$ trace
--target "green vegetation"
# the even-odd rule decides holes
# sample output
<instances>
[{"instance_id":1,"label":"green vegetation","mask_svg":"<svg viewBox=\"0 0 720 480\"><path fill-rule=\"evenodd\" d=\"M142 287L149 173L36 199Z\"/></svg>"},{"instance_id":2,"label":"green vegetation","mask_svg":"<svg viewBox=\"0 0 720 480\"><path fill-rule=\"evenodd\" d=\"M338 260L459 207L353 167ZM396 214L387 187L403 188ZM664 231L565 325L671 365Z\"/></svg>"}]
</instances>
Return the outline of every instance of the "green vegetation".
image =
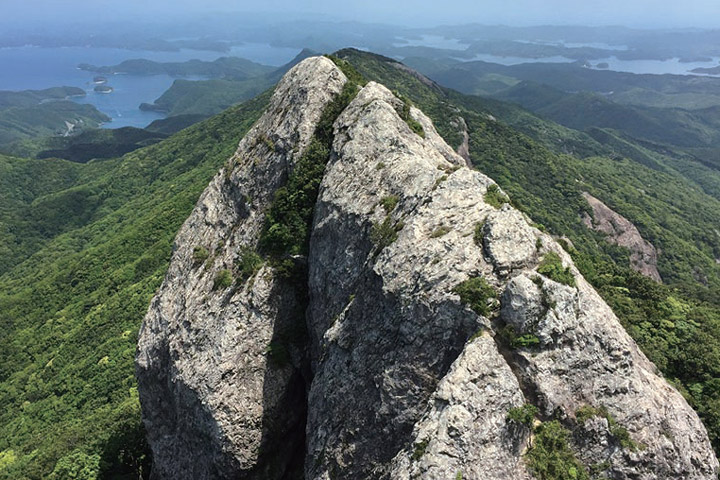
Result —
<instances>
[{"instance_id":1,"label":"green vegetation","mask_svg":"<svg viewBox=\"0 0 720 480\"><path fill-rule=\"evenodd\" d=\"M593 417L609 417L609 413L605 407L596 408L589 405L583 405L577 410L575 414L576 420L580 425L584 425L586 421Z\"/></svg>"},{"instance_id":2,"label":"green vegetation","mask_svg":"<svg viewBox=\"0 0 720 480\"><path fill-rule=\"evenodd\" d=\"M590 480L586 468L579 462L570 448L568 443L569 433L556 419L539 425L535 430L535 436L532 445L526 454L528 465L533 474L540 480Z\"/></svg>"},{"instance_id":3,"label":"green vegetation","mask_svg":"<svg viewBox=\"0 0 720 480\"><path fill-rule=\"evenodd\" d=\"M384 196L380 201L380 204L388 215L392 212L398 204L399 200L398 196L394 195Z\"/></svg>"},{"instance_id":4,"label":"green vegetation","mask_svg":"<svg viewBox=\"0 0 720 480\"><path fill-rule=\"evenodd\" d=\"M156 143L168 137L164 134L151 132L145 129L128 127L113 129L95 129L87 130L75 135L34 138L17 141L3 147L4 151L9 154L26 157L42 158L60 158L76 162L85 163L93 159L113 158Z\"/></svg>"},{"instance_id":5,"label":"green vegetation","mask_svg":"<svg viewBox=\"0 0 720 480\"><path fill-rule=\"evenodd\" d=\"M265 221L265 225L259 241L259 246L262 252L278 257L284 255L306 254L309 242L310 226L320 184L331 149L333 134L332 126L335 120L358 92L358 86L348 81L343 88L342 92L324 109L311 142L291 173L286 185L277 190Z\"/></svg>"},{"instance_id":6,"label":"green vegetation","mask_svg":"<svg viewBox=\"0 0 720 480\"><path fill-rule=\"evenodd\" d=\"M182 64L143 64L139 68L154 68L165 69L172 68L209 70L214 78L196 81L181 79L175 80L172 86L151 104L145 103L139 107L144 110L162 112L170 116L169 121L162 121L162 126L173 122L172 117L182 117L181 124L189 125L199 117L213 115L232 105L250 99L271 87L293 66L313 53L304 49L298 56L286 65L268 71L268 67L262 66L246 60L222 58L212 62L186 62ZM180 129L173 127L169 133L174 133ZM164 130L155 128L156 133Z\"/></svg>"},{"instance_id":7,"label":"green vegetation","mask_svg":"<svg viewBox=\"0 0 720 480\"><path fill-rule=\"evenodd\" d=\"M201 246L196 246L193 250L193 259L196 264L201 264L205 262L209 258L210 254L208 250Z\"/></svg>"},{"instance_id":8,"label":"green vegetation","mask_svg":"<svg viewBox=\"0 0 720 480\"><path fill-rule=\"evenodd\" d=\"M224 269L217 272L214 278L213 285L213 290L221 290L225 289L229 287L233 284L233 280L232 271Z\"/></svg>"},{"instance_id":9,"label":"green vegetation","mask_svg":"<svg viewBox=\"0 0 720 480\"><path fill-rule=\"evenodd\" d=\"M484 198L485 203L499 209L502 205L509 202L509 200L501 191L499 187L495 184L490 184L487 188Z\"/></svg>"},{"instance_id":10,"label":"green vegetation","mask_svg":"<svg viewBox=\"0 0 720 480\"><path fill-rule=\"evenodd\" d=\"M344 73L347 78L349 82L359 86L363 86L367 83L367 79L349 62L342 58L336 55L324 55L328 58Z\"/></svg>"},{"instance_id":11,"label":"green vegetation","mask_svg":"<svg viewBox=\"0 0 720 480\"><path fill-rule=\"evenodd\" d=\"M85 91L79 88L71 87L58 87L44 90L8 91L0 91L0 146L5 153L12 153L9 149L9 144L13 142L25 141L43 136L55 136L68 133L69 129L66 122L72 124L73 132L77 133L86 129L94 128L111 119L91 105L85 104L78 104L68 99L73 96L85 96Z\"/></svg>"},{"instance_id":12,"label":"green vegetation","mask_svg":"<svg viewBox=\"0 0 720 480\"><path fill-rule=\"evenodd\" d=\"M396 110L401 119L408 125L413 132L422 138L425 138L425 132L421 124L411 116L411 109L412 105L409 99L403 96L397 92L394 94L400 99L402 103L402 107L398 108L396 106Z\"/></svg>"},{"instance_id":13,"label":"green vegetation","mask_svg":"<svg viewBox=\"0 0 720 480\"><path fill-rule=\"evenodd\" d=\"M535 417L538 413L538 408L531 404L525 404L520 407L515 407L511 408L508 412L507 419L516 423L532 428Z\"/></svg>"},{"instance_id":14,"label":"green vegetation","mask_svg":"<svg viewBox=\"0 0 720 480\"><path fill-rule=\"evenodd\" d=\"M477 246L482 247L483 245L484 234L483 229L484 231L485 221L477 223L474 230L473 239L474 241Z\"/></svg>"},{"instance_id":15,"label":"green vegetation","mask_svg":"<svg viewBox=\"0 0 720 480\"><path fill-rule=\"evenodd\" d=\"M254 276L264 264L264 259L252 248L248 247L244 247L240 249L236 264L239 271L239 277L241 281L243 281Z\"/></svg>"},{"instance_id":16,"label":"green vegetation","mask_svg":"<svg viewBox=\"0 0 720 480\"><path fill-rule=\"evenodd\" d=\"M605 461L599 463L593 464L589 466L589 472L592 479L599 475L611 468L611 462Z\"/></svg>"},{"instance_id":17,"label":"green vegetation","mask_svg":"<svg viewBox=\"0 0 720 480\"><path fill-rule=\"evenodd\" d=\"M632 440L627 429L619 424L617 422L613 416L609 413L605 407L596 408L585 404L576 411L576 420L580 425L584 425L591 417L601 417L607 420L611 435L619 443L622 448L633 451L639 450L644 448L642 445Z\"/></svg>"},{"instance_id":18,"label":"green vegetation","mask_svg":"<svg viewBox=\"0 0 720 480\"><path fill-rule=\"evenodd\" d=\"M482 277L474 277L465 281L454 287L453 292L460 296L460 301L469 307L479 315L486 316L490 314L491 308L488 301L497 298L497 293L493 287Z\"/></svg>"},{"instance_id":19,"label":"green vegetation","mask_svg":"<svg viewBox=\"0 0 720 480\"><path fill-rule=\"evenodd\" d=\"M563 267L562 261L559 255L554 252L548 252L541 261L537 269L537 272L559 283L574 287L576 286L576 281L569 267Z\"/></svg>"},{"instance_id":20,"label":"green vegetation","mask_svg":"<svg viewBox=\"0 0 720 480\"><path fill-rule=\"evenodd\" d=\"M58 160L31 160L0 156L0 458L0 479L48 478L54 469L79 464L93 468L95 455L99 456L100 475L137 476L148 467L133 368L137 329L166 271L174 236L208 182L235 149L239 139L260 114L269 96L263 96L189 128L169 139L118 158L81 164ZM555 235L566 235L576 247L572 254L577 267L607 301L646 354L682 392L704 420L716 449L720 449L720 270L720 245L714 229L720 224L719 184L711 167L689 162L686 157L667 157L614 132L594 131L592 136L539 119L518 108L490 100L453 93L400 70L394 59L348 50L336 54L351 63L366 78L378 81L406 96L433 119L441 135L453 146L460 144L461 134L451 122L461 115L468 125L472 163L499 183L519 207ZM627 250L611 245L581 224L580 214L590 211L581 191L590 192L637 225L644 237L662 250L658 267L666 285L658 284L630 270ZM559 472L560 478L587 478L566 456L533 447L540 471ZM288 200L287 208L304 205L304 181L296 181L298 195ZM326 142L331 118L327 116L316 140ZM551 427L539 445L553 444ZM282 260L292 274L292 259ZM619 429L613 434L622 443L624 436ZM673 168L657 168L661 159ZM532 336L521 341L532 347ZM283 244L292 251L296 242Z\"/></svg>"},{"instance_id":21,"label":"green vegetation","mask_svg":"<svg viewBox=\"0 0 720 480\"><path fill-rule=\"evenodd\" d=\"M531 349L539 346L541 342L537 335L530 333L518 334L518 333L513 326L507 325L501 332L502 338L508 343L510 347L516 349L520 348L525 349Z\"/></svg>"},{"instance_id":22,"label":"green vegetation","mask_svg":"<svg viewBox=\"0 0 720 480\"><path fill-rule=\"evenodd\" d=\"M414 461L420 460L424 455L427 449L429 442L429 438L415 444L414 447L413 453L410 458Z\"/></svg>"},{"instance_id":23,"label":"green vegetation","mask_svg":"<svg viewBox=\"0 0 720 480\"><path fill-rule=\"evenodd\" d=\"M446 226L439 226L431 233L430 237L433 238L437 238L441 237L445 235L451 231L451 228Z\"/></svg>"},{"instance_id":24,"label":"green vegetation","mask_svg":"<svg viewBox=\"0 0 720 480\"><path fill-rule=\"evenodd\" d=\"M69 129L66 122L74 125L73 130L78 132L86 129L97 128L100 124L112 120L108 116L102 113L93 106L88 104L81 104L66 100L58 100L25 107L12 107L0 110L0 146L5 146L12 142L44 136L54 136L66 134Z\"/></svg>"},{"instance_id":25,"label":"green vegetation","mask_svg":"<svg viewBox=\"0 0 720 480\"><path fill-rule=\"evenodd\" d=\"M108 75L116 74L143 75L157 75L164 74L172 76L188 76L192 75L219 78L230 78L241 79L268 74L276 69L238 57L222 57L212 61L203 61L195 59L183 62L157 62L145 59L134 59L126 60L117 65L111 66L98 66L87 64L81 64L77 67L83 70Z\"/></svg>"},{"instance_id":26,"label":"green vegetation","mask_svg":"<svg viewBox=\"0 0 720 480\"><path fill-rule=\"evenodd\" d=\"M165 275L175 235L213 175L234 152L238 142L263 111L269 97L265 96L230 110L161 143L131 153L121 158L81 164L59 160L30 160L0 156L0 352L0 479L48 479L55 468L58 476L78 466L80 472L92 468L98 455L100 478L137 478L142 471L146 476L150 463L143 430L133 365L138 329L151 299Z\"/></svg>"},{"instance_id":27,"label":"green vegetation","mask_svg":"<svg viewBox=\"0 0 720 480\"><path fill-rule=\"evenodd\" d=\"M277 190L270 210L266 218L266 222L260 242L260 247L262 251L273 255L305 253L309 237L309 223L315 203L319 186L330 151L325 145L315 138L310 144L293 171L286 185Z\"/></svg>"},{"instance_id":28,"label":"green vegetation","mask_svg":"<svg viewBox=\"0 0 720 480\"><path fill-rule=\"evenodd\" d=\"M265 77L253 77L245 80L215 79L196 81L180 79L174 81L171 87L166 91L152 104L142 104L140 108L144 110L162 112L172 117L182 115L213 115L232 105L257 95L271 86L273 82Z\"/></svg>"},{"instance_id":29,"label":"green vegetation","mask_svg":"<svg viewBox=\"0 0 720 480\"><path fill-rule=\"evenodd\" d=\"M383 221L379 223L373 223L370 233L370 240L377 250L379 252L396 241L398 237L398 233L402 227L402 223L394 223L388 214Z\"/></svg>"},{"instance_id":30,"label":"green vegetation","mask_svg":"<svg viewBox=\"0 0 720 480\"><path fill-rule=\"evenodd\" d=\"M55 480L71 479L76 480L95 480L100 472L100 458L98 454L89 455L81 451L77 451L60 459L57 463L50 476L50 479Z\"/></svg>"}]
</instances>

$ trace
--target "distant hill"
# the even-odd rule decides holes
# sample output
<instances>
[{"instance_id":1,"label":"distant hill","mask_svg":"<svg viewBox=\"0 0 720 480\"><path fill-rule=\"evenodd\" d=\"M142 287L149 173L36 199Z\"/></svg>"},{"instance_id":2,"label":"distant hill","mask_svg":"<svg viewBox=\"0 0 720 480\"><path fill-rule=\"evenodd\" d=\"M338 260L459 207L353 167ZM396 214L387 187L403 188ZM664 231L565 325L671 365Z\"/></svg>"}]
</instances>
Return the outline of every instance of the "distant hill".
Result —
<instances>
[{"instance_id":1,"label":"distant hill","mask_svg":"<svg viewBox=\"0 0 720 480\"><path fill-rule=\"evenodd\" d=\"M170 117L181 115L211 115L217 113L230 106L239 102L253 97L273 85L293 66L303 59L313 55L312 51L305 49L290 62L276 69L245 78L217 78L195 81L179 79L152 104L144 103L139 107L144 110L157 111L166 114Z\"/></svg>"},{"instance_id":2,"label":"distant hill","mask_svg":"<svg viewBox=\"0 0 720 480\"><path fill-rule=\"evenodd\" d=\"M97 66L89 64L80 64L78 68L87 71L108 75L116 74L149 75L166 74L172 76L205 76L215 78L223 78L244 79L272 72L274 68L237 57L222 57L212 61L191 60L184 62L159 62L143 59L132 59L113 66Z\"/></svg>"}]
</instances>

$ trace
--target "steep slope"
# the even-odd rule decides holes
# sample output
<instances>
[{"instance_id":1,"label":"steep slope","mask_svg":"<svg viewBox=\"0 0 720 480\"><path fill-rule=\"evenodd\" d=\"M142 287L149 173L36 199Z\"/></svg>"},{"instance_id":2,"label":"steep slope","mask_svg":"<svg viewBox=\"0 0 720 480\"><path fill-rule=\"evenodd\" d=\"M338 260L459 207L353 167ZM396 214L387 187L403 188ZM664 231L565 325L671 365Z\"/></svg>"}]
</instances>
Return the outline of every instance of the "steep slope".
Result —
<instances>
[{"instance_id":1,"label":"steep slope","mask_svg":"<svg viewBox=\"0 0 720 480\"><path fill-rule=\"evenodd\" d=\"M84 164L52 160L35 160L0 157L0 237L3 241L0 280L0 454L0 479L47 479L55 468L76 468L99 474L99 478L137 478L149 468L150 460L141 424L133 362L139 325L151 299L161 283L172 251L172 240L213 175L235 150L239 141L261 114L270 95L265 95L193 127L165 141L120 158Z\"/></svg>"},{"instance_id":2,"label":"steep slope","mask_svg":"<svg viewBox=\"0 0 720 480\"><path fill-rule=\"evenodd\" d=\"M277 87L267 111L245 138L225 168L215 177L175 240L176 247L168 274L146 317L139 339L137 373L154 462L153 470L159 478L232 478L240 473L280 479L293 459L293 450L302 446L304 423L304 383L301 371L290 363L271 368L268 352L275 336L302 317L302 290L296 290L273 265L248 272L254 281L219 283L223 274L237 276L239 263L256 248L262 230L265 211L308 145L325 106L340 92L346 79L329 59L320 58L290 72ZM210 254L205 258L197 253L204 250Z\"/></svg>"},{"instance_id":3,"label":"steep slope","mask_svg":"<svg viewBox=\"0 0 720 480\"><path fill-rule=\"evenodd\" d=\"M592 137L539 118L517 107L492 100L458 94L450 90L431 89L411 76L400 74L396 60L348 49L338 53L369 78L379 81L411 99L432 118L440 133L450 145L460 145L456 116L464 118L470 136L469 149L472 164L495 179L511 196L512 202L552 234L569 239L572 243L565 243L580 270L612 307L628 331L667 378L673 381L700 414L708 429L716 451L720 451L720 404L717 400L720 382L720 263L720 236L716 231L720 218L717 183L709 168L699 169L686 159L663 156L663 148L637 142L612 132L595 131ZM592 210L582 196L587 191L633 223L644 238L658 248L658 268L666 287L645 279L630 270L630 251L610 245L603 237L587 229L580 219ZM675 168L700 181L703 189L663 166L665 161L674 161Z\"/></svg>"},{"instance_id":4,"label":"steep slope","mask_svg":"<svg viewBox=\"0 0 720 480\"><path fill-rule=\"evenodd\" d=\"M549 235L532 226L491 179L473 170L442 140L427 117L378 83L368 82L348 104L359 76L337 59L347 76L326 58L310 58L292 69L278 86L267 111L212 182L177 236L169 272L145 319L138 344L137 371L144 419L155 456L154 474L159 478L297 478L295 467L304 460L305 478L525 478L551 470L560 478L588 478L590 471L616 478L716 478L718 465L703 425L679 393L667 384L622 328L614 314L579 273L568 254ZM282 216L299 194L313 199L318 173L321 179L313 214L307 258L290 235L312 218ZM309 158L320 158L328 164L311 175L303 171ZM297 187L298 176L312 181ZM540 425L529 429L536 413ZM517 411L531 412L520 420Z\"/></svg>"}]
</instances>

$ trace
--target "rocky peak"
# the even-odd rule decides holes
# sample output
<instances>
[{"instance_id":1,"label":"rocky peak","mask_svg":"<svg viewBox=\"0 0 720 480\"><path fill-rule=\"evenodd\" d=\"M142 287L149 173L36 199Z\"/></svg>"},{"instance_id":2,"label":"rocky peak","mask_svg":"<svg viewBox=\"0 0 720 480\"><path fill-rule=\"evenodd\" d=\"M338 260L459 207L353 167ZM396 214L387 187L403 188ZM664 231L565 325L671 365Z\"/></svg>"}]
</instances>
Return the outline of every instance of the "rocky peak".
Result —
<instances>
[{"instance_id":1,"label":"rocky peak","mask_svg":"<svg viewBox=\"0 0 720 480\"><path fill-rule=\"evenodd\" d=\"M508 204L507 196L490 178L474 170L440 138L427 116L375 82L366 83L334 119L331 142L312 215L308 256L271 257L257 248L276 194L308 151L322 117L346 92L347 77L329 59L313 56L290 70L276 89L267 112L241 143L226 168L215 177L178 235L169 272L145 319L138 344L137 369L144 419L153 453L155 478L370 479L450 478L523 479L537 469L530 454L543 436L508 414L533 404L534 421L566 432L576 476L593 469L610 478L715 478L718 466L702 423L680 395L662 379L559 245ZM285 270L288 260L307 269L289 279Z\"/></svg>"},{"instance_id":2,"label":"rocky peak","mask_svg":"<svg viewBox=\"0 0 720 480\"><path fill-rule=\"evenodd\" d=\"M635 225L627 219L607 206L600 200L584 191L584 197L592 209L592 216L585 213L582 219L586 227L604 234L609 242L627 248L630 252L630 268L658 282L663 282L657 267L657 250L652 244L643 238Z\"/></svg>"}]
</instances>

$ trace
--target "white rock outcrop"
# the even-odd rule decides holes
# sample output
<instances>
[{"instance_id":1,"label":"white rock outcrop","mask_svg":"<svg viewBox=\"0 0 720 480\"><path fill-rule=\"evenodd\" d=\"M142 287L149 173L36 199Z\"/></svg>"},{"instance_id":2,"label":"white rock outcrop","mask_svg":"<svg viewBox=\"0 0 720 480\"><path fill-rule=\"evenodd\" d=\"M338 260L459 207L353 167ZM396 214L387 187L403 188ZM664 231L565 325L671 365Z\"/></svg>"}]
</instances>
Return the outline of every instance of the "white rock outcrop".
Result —
<instances>
[{"instance_id":1,"label":"white rock outcrop","mask_svg":"<svg viewBox=\"0 0 720 480\"><path fill-rule=\"evenodd\" d=\"M556 418L572 431L571 446L583 465L603 465L603 475L615 479L715 479L719 467L702 423L680 394L663 380L559 245L508 204L498 209L484 200L492 179L466 167L466 162L445 143L424 114L412 107L409 114L423 127L424 137L415 133L398 114L403 105L386 87L370 81L334 122L334 141L314 211L305 293L282 281L268 265L236 288L212 289L216 272L232 269L237 257L256 245L266 208L311 137L324 106L341 91L346 78L329 60L315 57L298 64L280 83L264 116L242 142L228 169L218 173L178 235L170 270L145 319L138 346L137 367L144 420L154 453L154 478L298 478L294 468L301 464L306 479L532 479L524 454L531 442L530 430L507 419L508 410L530 402L538 408L540 421ZM285 365L270 364L274 336L299 320L307 326L307 344L294 346ZM462 303L455 288L479 276L498 293L483 316ZM576 284L561 284L536 272L540 261L550 253L557 254ZM581 424L574 420L579 408L604 408L638 448L623 446L605 418L596 417ZM533 347L514 346L504 333L510 328L537 341ZM200 266L193 255L198 245L212 255Z\"/></svg>"}]
</instances>

